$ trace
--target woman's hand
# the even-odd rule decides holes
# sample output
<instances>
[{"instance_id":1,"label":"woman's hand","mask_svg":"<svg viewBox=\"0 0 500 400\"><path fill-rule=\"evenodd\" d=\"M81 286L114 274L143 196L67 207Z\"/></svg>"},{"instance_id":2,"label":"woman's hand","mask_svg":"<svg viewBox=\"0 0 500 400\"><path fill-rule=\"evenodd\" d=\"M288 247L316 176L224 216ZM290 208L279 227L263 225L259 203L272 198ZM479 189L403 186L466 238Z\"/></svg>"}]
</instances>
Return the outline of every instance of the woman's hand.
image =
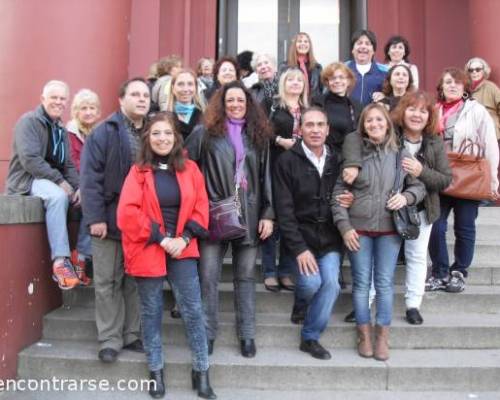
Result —
<instances>
[{"instance_id":1,"label":"woman's hand","mask_svg":"<svg viewBox=\"0 0 500 400\"><path fill-rule=\"evenodd\" d=\"M394 195L388 200L386 205L389 210L397 210L407 205L407 200L405 196L400 193L397 193Z\"/></svg>"},{"instance_id":2,"label":"woman's hand","mask_svg":"<svg viewBox=\"0 0 500 400\"><path fill-rule=\"evenodd\" d=\"M317 262L313 254L309 250L305 250L296 257L297 262L300 274L307 276L317 274L319 270Z\"/></svg>"},{"instance_id":3,"label":"woman's hand","mask_svg":"<svg viewBox=\"0 0 500 400\"><path fill-rule=\"evenodd\" d=\"M173 258L178 258L181 254L183 250L187 247L187 245L185 241L182 237L179 237L175 238L164 238L160 244L161 247Z\"/></svg>"},{"instance_id":4,"label":"woman's hand","mask_svg":"<svg viewBox=\"0 0 500 400\"><path fill-rule=\"evenodd\" d=\"M378 102L385 98L385 96L383 92L373 92L372 97L372 101L374 102Z\"/></svg>"},{"instance_id":5,"label":"woman's hand","mask_svg":"<svg viewBox=\"0 0 500 400\"><path fill-rule=\"evenodd\" d=\"M350 191L344 190L343 193L336 196L336 200L340 206L346 208L350 208L354 200L354 196L353 195Z\"/></svg>"},{"instance_id":6,"label":"woman's hand","mask_svg":"<svg viewBox=\"0 0 500 400\"><path fill-rule=\"evenodd\" d=\"M350 230L344 233L343 238L345 244L348 249L349 250L353 252L358 251L360 250L360 246L359 237L358 233L353 229Z\"/></svg>"},{"instance_id":7,"label":"woman's hand","mask_svg":"<svg viewBox=\"0 0 500 400\"><path fill-rule=\"evenodd\" d=\"M259 237L262 241L266 239L272 234L273 230L273 221L268 219L261 219L260 221L259 219L258 229Z\"/></svg>"},{"instance_id":8,"label":"woman's hand","mask_svg":"<svg viewBox=\"0 0 500 400\"><path fill-rule=\"evenodd\" d=\"M359 168L357 167L348 167L343 169L342 173L342 177L345 183L351 185L357 177L359 173Z\"/></svg>"},{"instance_id":9,"label":"woman's hand","mask_svg":"<svg viewBox=\"0 0 500 400\"><path fill-rule=\"evenodd\" d=\"M402 166L405 171L414 177L419 177L422 172L423 168L422 164L415 158L413 157L414 158L405 157L402 161Z\"/></svg>"}]
</instances>

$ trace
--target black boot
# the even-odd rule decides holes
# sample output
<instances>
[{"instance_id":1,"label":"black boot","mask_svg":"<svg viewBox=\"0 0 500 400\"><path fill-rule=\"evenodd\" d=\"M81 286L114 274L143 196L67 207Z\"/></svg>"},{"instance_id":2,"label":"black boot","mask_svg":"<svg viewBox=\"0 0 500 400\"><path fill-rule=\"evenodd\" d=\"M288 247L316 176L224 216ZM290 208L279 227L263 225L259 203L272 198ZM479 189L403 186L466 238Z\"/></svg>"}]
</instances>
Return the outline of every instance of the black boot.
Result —
<instances>
[{"instance_id":1,"label":"black boot","mask_svg":"<svg viewBox=\"0 0 500 400\"><path fill-rule=\"evenodd\" d=\"M151 397L156 398L163 398L165 395L165 387L163 369L155 371L150 371L150 384L149 393Z\"/></svg>"},{"instance_id":2,"label":"black boot","mask_svg":"<svg viewBox=\"0 0 500 400\"><path fill-rule=\"evenodd\" d=\"M198 396L205 399L216 399L217 397L210 385L209 379L209 375L208 370L204 371L198 371L192 370L192 388L197 391Z\"/></svg>"}]
</instances>

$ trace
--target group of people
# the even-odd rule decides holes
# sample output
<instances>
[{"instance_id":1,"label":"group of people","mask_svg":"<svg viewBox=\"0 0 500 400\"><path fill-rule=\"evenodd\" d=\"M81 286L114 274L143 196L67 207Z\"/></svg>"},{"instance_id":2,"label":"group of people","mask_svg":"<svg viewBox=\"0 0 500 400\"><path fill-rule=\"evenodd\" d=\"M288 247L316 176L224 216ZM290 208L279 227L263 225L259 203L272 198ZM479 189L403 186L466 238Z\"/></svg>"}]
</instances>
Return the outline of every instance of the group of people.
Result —
<instances>
[{"instance_id":1,"label":"group of people","mask_svg":"<svg viewBox=\"0 0 500 400\"><path fill-rule=\"evenodd\" d=\"M50 81L43 87L40 107L21 116L14 129L13 155L7 180L7 193L42 197L55 279L62 290L90 284L87 267L92 264L100 361L113 364L122 349L145 352L152 382L151 397L162 398L165 392L162 340L163 292L165 278L171 286L192 354L192 386L201 398L216 399L209 378L209 357L214 351L218 328L219 281L225 253L231 245L236 327L242 357L256 356L256 261L260 247L265 289L295 291L291 322L302 325L299 349L323 361L332 356L319 342L340 291L339 273L345 254L349 257L352 274L353 321L357 328L359 356L389 359L388 337L393 311L394 273L401 248L406 260L406 320L411 324L423 324L420 308L425 290L462 291L473 258L479 201L443 195L453 178L446 152L457 152L465 139L481 145L492 172L490 200L498 198L498 183L500 91L488 78L490 67L481 58L472 58L464 69L446 68L439 79L436 98L418 88L418 68L409 62L410 46L402 36L391 37L385 47L386 64L375 62L376 34L365 29L354 33L351 43L352 60L332 63L323 68L315 58L311 38L303 31L293 38L286 61L278 66L270 54L254 54L242 80L238 61L230 56L200 61L196 72L184 66L181 57L169 56L157 62L148 79L132 78L123 83L118 92L119 110L100 122L100 100L96 93L84 88L74 96L68 127L61 125L70 90L63 81ZM240 234L221 240L213 235L214 204L233 204L242 226ZM419 237L402 243L391 216L394 211L415 204L421 221ZM69 205L81 206L82 216L75 252L70 251L66 222ZM455 215L455 259L451 265L446 244L447 219L452 209ZM375 307L375 343L372 342L371 302ZM432 260L432 272L427 279L427 252Z\"/></svg>"}]
</instances>

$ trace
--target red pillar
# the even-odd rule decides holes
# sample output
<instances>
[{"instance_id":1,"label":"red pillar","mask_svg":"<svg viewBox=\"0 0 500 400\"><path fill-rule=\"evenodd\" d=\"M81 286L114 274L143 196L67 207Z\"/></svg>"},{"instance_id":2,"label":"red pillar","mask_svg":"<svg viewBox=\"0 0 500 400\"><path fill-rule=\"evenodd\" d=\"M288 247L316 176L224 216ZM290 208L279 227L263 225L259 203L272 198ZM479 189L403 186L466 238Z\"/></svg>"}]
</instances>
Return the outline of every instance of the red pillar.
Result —
<instances>
[{"instance_id":1,"label":"red pillar","mask_svg":"<svg viewBox=\"0 0 500 400\"><path fill-rule=\"evenodd\" d=\"M500 49L498 45L498 38L500 38L500 25L499 21L500 11L500 1L496 0L469 0L470 20L470 30L471 52L472 57L476 56L485 59L492 69L491 79L500 86ZM466 61L464 59L464 66Z\"/></svg>"},{"instance_id":2,"label":"red pillar","mask_svg":"<svg viewBox=\"0 0 500 400\"><path fill-rule=\"evenodd\" d=\"M85 87L94 90L100 95L103 106L103 117L117 107L117 89L120 83L128 77L129 46L128 37L130 28L131 0L55 0L33 1L3 0L0 3L0 13L3 17L0 26L0 67L0 101L3 106L0 115L0 192L3 192L5 177L11 153L12 129L17 119L25 112L35 107L39 102L42 87L49 79L61 79L69 84L72 96L77 90Z\"/></svg>"}]
</instances>

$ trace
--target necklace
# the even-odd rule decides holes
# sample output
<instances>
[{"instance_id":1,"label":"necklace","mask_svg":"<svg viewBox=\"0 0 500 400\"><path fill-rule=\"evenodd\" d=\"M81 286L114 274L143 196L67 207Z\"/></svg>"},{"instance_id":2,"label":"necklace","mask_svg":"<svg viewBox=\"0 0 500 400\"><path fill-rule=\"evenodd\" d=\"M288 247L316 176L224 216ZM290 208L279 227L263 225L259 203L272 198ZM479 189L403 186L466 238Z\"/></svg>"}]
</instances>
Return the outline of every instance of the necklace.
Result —
<instances>
[{"instance_id":1,"label":"necklace","mask_svg":"<svg viewBox=\"0 0 500 400\"><path fill-rule=\"evenodd\" d=\"M168 170L169 168L168 164L164 163L158 162L158 168L161 170Z\"/></svg>"}]
</instances>

